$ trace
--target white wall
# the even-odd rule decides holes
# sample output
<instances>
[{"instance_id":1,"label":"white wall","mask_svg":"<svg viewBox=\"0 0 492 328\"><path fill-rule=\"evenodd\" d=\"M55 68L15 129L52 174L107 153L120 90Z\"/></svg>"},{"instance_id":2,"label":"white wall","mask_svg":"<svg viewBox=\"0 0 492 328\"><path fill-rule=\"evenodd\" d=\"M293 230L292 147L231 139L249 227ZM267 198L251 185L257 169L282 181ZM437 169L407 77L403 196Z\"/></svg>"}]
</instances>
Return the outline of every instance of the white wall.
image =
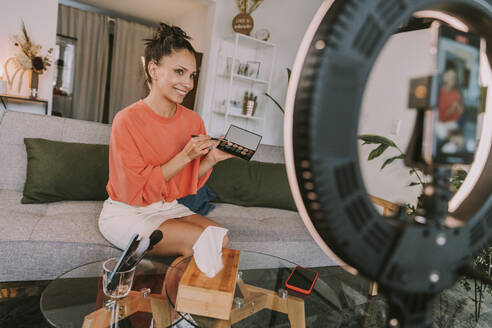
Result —
<instances>
[{"instance_id":1,"label":"white wall","mask_svg":"<svg viewBox=\"0 0 492 328\"><path fill-rule=\"evenodd\" d=\"M263 2L252 14L255 25L251 35L258 29L267 28L270 32L271 37L269 41L277 45L277 53L276 62L272 79L271 95L283 105L287 88L287 80L286 67L292 68L297 53L297 49L312 18L321 4L322 0L301 1L297 0L269 0ZM221 38L232 35L232 18L239 13L235 1L229 0L217 0L215 5L209 6L209 19L206 26L212 30L209 55L204 60L204 65L207 65L207 72L202 72L198 107L208 127L210 127L210 120L214 117L211 113L212 109L214 80L216 76L216 58ZM266 118L262 143L274 145L283 145L283 115L272 102L268 102L268 108L266 108Z\"/></svg>"},{"instance_id":2,"label":"white wall","mask_svg":"<svg viewBox=\"0 0 492 328\"><path fill-rule=\"evenodd\" d=\"M415 110L407 108L409 84L409 79L426 76L432 74L432 57L430 53L431 37L428 29L424 30L401 33L392 36L377 59L369 78L364 95L361 111L359 126L359 134L377 134L391 138L404 153L412 133L416 114ZM381 157L368 162L367 158L374 145L359 146L359 159L362 173L367 190L371 194L391 201L415 204L421 190L420 186L408 187L410 181L417 181L415 177L408 175L409 168L404 166L402 160L398 160L382 170L380 168L386 158L400 154L395 150L387 150ZM400 121L399 133L391 134L392 123Z\"/></svg>"},{"instance_id":3,"label":"white wall","mask_svg":"<svg viewBox=\"0 0 492 328\"><path fill-rule=\"evenodd\" d=\"M188 12L180 17L177 17L168 22L174 25L181 27L186 33L192 37L191 43L197 52L204 52L206 44L206 29L203 27L207 24L206 20L207 20L208 9L206 5L197 3L194 10Z\"/></svg>"},{"instance_id":4,"label":"white wall","mask_svg":"<svg viewBox=\"0 0 492 328\"><path fill-rule=\"evenodd\" d=\"M197 2L194 9L181 16L171 20L168 23L179 26L192 38L191 43L195 50L202 53L206 56L210 41L209 34L211 34L211 30L206 28L208 21L209 9L207 4ZM205 80L200 77L198 85L196 86L197 90L195 101L196 103L204 89L206 89L203 85ZM206 59L202 57L202 62L200 74L206 74L206 69L205 67ZM194 108L199 108L196 104Z\"/></svg>"},{"instance_id":5,"label":"white wall","mask_svg":"<svg viewBox=\"0 0 492 328\"><path fill-rule=\"evenodd\" d=\"M2 1L0 25L0 61L1 71L3 74L3 66L6 60L19 52L18 48L14 46L11 37L17 34L21 34L21 21L23 20L26 26L30 36L34 42L42 46L41 55L47 54L48 48L55 48L56 38L57 10L58 0L44 0L40 1L32 0L18 0L10 1ZM53 74L53 68L52 66L40 76L39 83L39 98L46 99L49 101L49 111L51 111L52 88ZM39 105L22 105L9 103L9 109L26 111L38 113L44 113L44 108ZM29 96L29 74L25 73L20 93L17 92L17 87L10 89L8 93L24 96Z\"/></svg>"}]
</instances>

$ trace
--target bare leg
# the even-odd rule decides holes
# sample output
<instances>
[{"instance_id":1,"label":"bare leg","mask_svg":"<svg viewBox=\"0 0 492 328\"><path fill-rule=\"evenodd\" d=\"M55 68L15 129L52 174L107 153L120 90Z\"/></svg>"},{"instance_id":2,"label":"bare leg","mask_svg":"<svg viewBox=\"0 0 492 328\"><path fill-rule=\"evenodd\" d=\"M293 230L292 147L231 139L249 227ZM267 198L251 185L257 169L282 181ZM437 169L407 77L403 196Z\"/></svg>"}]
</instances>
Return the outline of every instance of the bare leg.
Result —
<instances>
[{"instance_id":1,"label":"bare leg","mask_svg":"<svg viewBox=\"0 0 492 328\"><path fill-rule=\"evenodd\" d=\"M161 224L158 229L162 231L164 237L161 242L157 243L149 253L149 255L158 256L169 256L174 255L191 256L193 252L192 248L196 241L207 226L219 226L218 224L200 215L196 214L178 219L170 219ZM228 237L224 236L223 247L227 246L228 241Z\"/></svg>"},{"instance_id":2,"label":"bare leg","mask_svg":"<svg viewBox=\"0 0 492 328\"><path fill-rule=\"evenodd\" d=\"M214 226L221 227L221 226L212 220L198 214L193 214L195 215L192 215L181 218L181 220L197 225L203 228L204 229L208 227L209 226ZM224 238L223 243L223 247L227 247L229 240L227 234Z\"/></svg>"},{"instance_id":3,"label":"bare leg","mask_svg":"<svg viewBox=\"0 0 492 328\"><path fill-rule=\"evenodd\" d=\"M163 235L163 239L158 243L154 247L149 253L149 255L158 256L171 256L175 255L190 256L193 254L192 247L202 232L203 230L200 226L189 223L179 219L169 219L160 225L158 229L162 231Z\"/></svg>"}]
</instances>

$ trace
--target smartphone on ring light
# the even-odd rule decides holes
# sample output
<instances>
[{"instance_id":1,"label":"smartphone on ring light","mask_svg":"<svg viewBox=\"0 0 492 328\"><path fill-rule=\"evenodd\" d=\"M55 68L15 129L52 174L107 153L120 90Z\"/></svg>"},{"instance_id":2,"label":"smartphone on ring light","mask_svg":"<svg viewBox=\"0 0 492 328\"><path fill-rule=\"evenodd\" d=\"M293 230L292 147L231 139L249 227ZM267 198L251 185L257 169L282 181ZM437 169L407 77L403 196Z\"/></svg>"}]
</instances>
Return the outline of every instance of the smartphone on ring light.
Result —
<instances>
[{"instance_id":1,"label":"smartphone on ring light","mask_svg":"<svg viewBox=\"0 0 492 328\"><path fill-rule=\"evenodd\" d=\"M303 294L308 295L311 293L314 286L318 277L318 273L311 269L305 268L300 266L296 266L287 279L285 283L286 288Z\"/></svg>"},{"instance_id":2,"label":"smartphone on ring light","mask_svg":"<svg viewBox=\"0 0 492 328\"><path fill-rule=\"evenodd\" d=\"M434 67L435 75L432 81L430 96L430 105L432 109L425 112L422 152L422 157L427 164L472 164L477 145L477 117L480 110L480 87L479 82L480 54L485 48L485 43L479 36L469 32L460 31L446 25L434 21L430 28L434 53Z\"/></svg>"}]
</instances>

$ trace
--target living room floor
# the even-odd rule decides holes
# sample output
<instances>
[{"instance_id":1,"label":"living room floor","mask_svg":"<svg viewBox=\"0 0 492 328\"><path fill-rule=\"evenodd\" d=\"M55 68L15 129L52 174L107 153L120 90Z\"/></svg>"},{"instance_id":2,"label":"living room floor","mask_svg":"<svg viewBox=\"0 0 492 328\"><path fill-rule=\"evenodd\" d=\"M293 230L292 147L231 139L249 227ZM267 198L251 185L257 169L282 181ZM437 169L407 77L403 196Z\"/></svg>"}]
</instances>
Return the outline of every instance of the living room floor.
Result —
<instances>
[{"instance_id":1,"label":"living room floor","mask_svg":"<svg viewBox=\"0 0 492 328\"><path fill-rule=\"evenodd\" d=\"M352 276L339 267L316 268L320 279L328 283L337 296L342 308L341 310L325 306L326 302L316 302L323 295L314 295L310 296L316 301L311 302L309 311L306 311L306 327L350 327L379 328L385 326L387 305L384 297L380 295L369 298L367 294L369 283L365 278L358 276ZM44 288L48 285L50 281L33 281L29 282L18 282L0 283L0 328L47 328L51 326L44 320L39 307L39 299ZM482 304L479 322L475 322L475 302L471 299L474 295L473 288L473 281L469 281L472 288L472 292L467 292L459 282L452 288L444 292L435 300L433 312L434 318L434 327L439 328L455 327L464 328L485 328L492 327L492 295L485 292ZM283 314L272 314L273 312L263 310L256 314L254 319L255 323L246 319L238 323L233 327L289 327L287 316ZM277 280L277 276L273 271L271 275L265 275L263 270L262 279ZM257 322L263 322L260 326Z\"/></svg>"}]
</instances>

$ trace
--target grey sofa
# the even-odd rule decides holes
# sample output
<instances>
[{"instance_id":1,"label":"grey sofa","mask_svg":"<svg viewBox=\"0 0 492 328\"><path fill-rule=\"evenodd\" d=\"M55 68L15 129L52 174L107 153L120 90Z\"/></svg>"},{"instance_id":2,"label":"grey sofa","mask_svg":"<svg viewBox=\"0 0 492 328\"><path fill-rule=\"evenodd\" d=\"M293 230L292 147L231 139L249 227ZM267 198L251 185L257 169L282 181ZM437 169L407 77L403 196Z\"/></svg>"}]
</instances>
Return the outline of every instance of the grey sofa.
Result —
<instances>
[{"instance_id":1,"label":"grey sofa","mask_svg":"<svg viewBox=\"0 0 492 328\"><path fill-rule=\"evenodd\" d=\"M109 125L83 121L9 111L0 111L0 281L49 280L77 266L90 262L118 255L120 251L107 242L98 230L97 220L102 206L102 201L66 201L42 204L20 204L26 173L27 157L23 141L24 137L41 138L69 142L96 143L109 143L111 129ZM244 207L229 204L217 203L215 209L207 216L230 230L230 247L242 250L256 251L277 256L305 266L323 266L336 265L333 261L323 253L310 236L297 212L272 208ZM262 145L253 159L258 161L273 162L283 162L282 148Z\"/></svg>"}]
</instances>

